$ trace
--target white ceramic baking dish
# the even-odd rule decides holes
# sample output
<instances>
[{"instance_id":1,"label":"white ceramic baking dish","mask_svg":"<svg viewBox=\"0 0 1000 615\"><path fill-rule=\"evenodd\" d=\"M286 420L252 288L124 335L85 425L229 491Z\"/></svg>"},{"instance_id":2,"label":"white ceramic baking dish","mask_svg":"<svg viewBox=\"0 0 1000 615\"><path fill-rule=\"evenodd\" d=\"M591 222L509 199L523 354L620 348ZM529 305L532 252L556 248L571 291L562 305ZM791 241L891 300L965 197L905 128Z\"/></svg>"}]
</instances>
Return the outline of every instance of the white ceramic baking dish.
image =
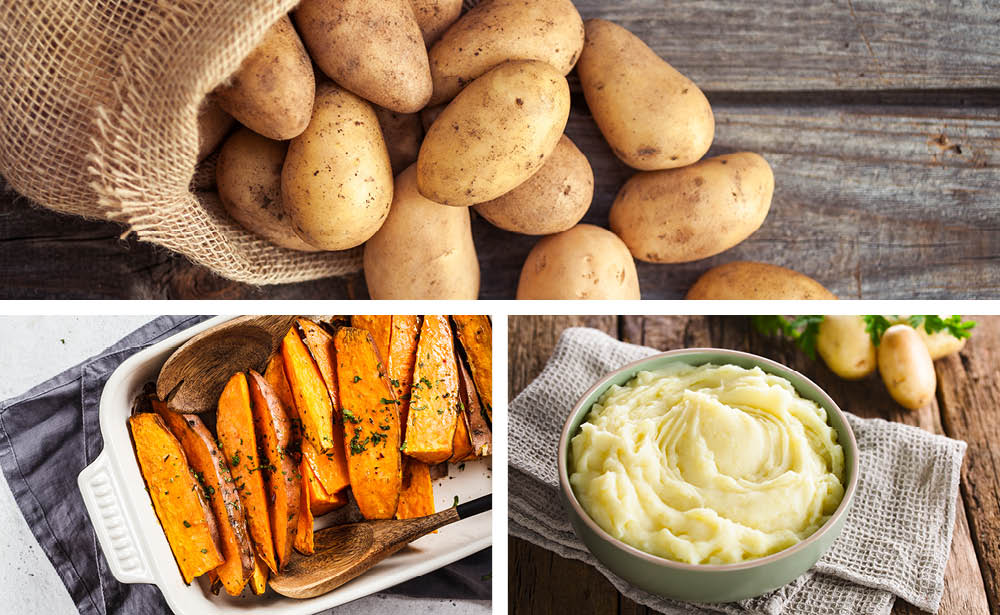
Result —
<instances>
[{"instance_id":1,"label":"white ceramic baking dish","mask_svg":"<svg viewBox=\"0 0 1000 615\"><path fill-rule=\"evenodd\" d=\"M152 583L159 587L172 611L178 615L197 615L263 613L275 615L303 615L315 613L373 593L444 566L491 545L492 514L488 512L456 522L416 541L358 578L327 594L307 600L294 600L282 597L269 590L265 596L250 596L247 591L242 598L210 594L204 576L190 586L184 584L167 541L156 517L137 464L126 422L134 399L145 383L154 380L169 355L184 342L198 333L231 318L227 316L210 319L139 352L122 363L107 382L101 397L99 417L105 447L96 460L79 474L78 483L101 546L114 576L122 583ZM465 464L463 471L451 465L450 475L435 482L436 510L452 506L456 497L463 502L491 492L491 471L488 459ZM316 528L325 526L330 520L319 517Z\"/></svg>"}]
</instances>

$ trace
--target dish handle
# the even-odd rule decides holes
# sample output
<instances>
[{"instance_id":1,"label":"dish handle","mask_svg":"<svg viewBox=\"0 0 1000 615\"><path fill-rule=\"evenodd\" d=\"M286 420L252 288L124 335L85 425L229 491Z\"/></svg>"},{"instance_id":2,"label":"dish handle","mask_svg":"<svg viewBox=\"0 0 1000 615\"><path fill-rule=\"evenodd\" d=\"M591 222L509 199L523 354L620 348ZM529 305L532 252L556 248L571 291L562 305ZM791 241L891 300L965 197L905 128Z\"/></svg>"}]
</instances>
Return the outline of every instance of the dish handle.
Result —
<instances>
[{"instance_id":1,"label":"dish handle","mask_svg":"<svg viewBox=\"0 0 1000 615\"><path fill-rule=\"evenodd\" d=\"M114 576L122 583L155 583L154 573L137 539L136 525L131 518L123 497L124 490L117 476L112 470L109 456L105 450L78 475L78 485L103 552Z\"/></svg>"}]
</instances>

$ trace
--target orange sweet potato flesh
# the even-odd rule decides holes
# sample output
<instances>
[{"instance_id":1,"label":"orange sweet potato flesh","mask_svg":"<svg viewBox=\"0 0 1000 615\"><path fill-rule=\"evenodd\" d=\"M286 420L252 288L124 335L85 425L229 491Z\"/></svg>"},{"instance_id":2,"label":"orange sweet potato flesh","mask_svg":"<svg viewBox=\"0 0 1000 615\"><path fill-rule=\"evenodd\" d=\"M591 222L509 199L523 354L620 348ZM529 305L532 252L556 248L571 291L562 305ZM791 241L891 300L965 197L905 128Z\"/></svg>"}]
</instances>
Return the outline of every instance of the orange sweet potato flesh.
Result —
<instances>
[{"instance_id":1,"label":"orange sweet potato flesh","mask_svg":"<svg viewBox=\"0 0 1000 615\"><path fill-rule=\"evenodd\" d=\"M279 572L284 570L291 556L297 528L301 491L300 478L297 461L288 451L291 440L291 422L285 409L269 384L259 373L251 370L249 374L249 383L255 427L261 442L260 446L267 464L265 474L267 478L269 513Z\"/></svg>"},{"instance_id":2,"label":"orange sweet potato flesh","mask_svg":"<svg viewBox=\"0 0 1000 615\"><path fill-rule=\"evenodd\" d=\"M315 362L293 326L282 341L282 352L286 376L303 431L303 439L309 441L320 452L325 452L334 445L333 422L333 405L324 380Z\"/></svg>"},{"instance_id":3,"label":"orange sweet potato flesh","mask_svg":"<svg viewBox=\"0 0 1000 615\"><path fill-rule=\"evenodd\" d=\"M315 552L313 531L314 519L310 506L309 481L305 479L305 474L303 471L303 480L300 481L301 489L297 531L294 542L294 548L304 555L311 555ZM302 461L303 468L308 466L308 462Z\"/></svg>"},{"instance_id":4,"label":"orange sweet potato flesh","mask_svg":"<svg viewBox=\"0 0 1000 615\"><path fill-rule=\"evenodd\" d=\"M355 315L351 317L351 327L362 329L371 334L373 342L380 356L384 359L389 356L389 349L391 337L392 323L392 316L386 315Z\"/></svg>"},{"instance_id":5,"label":"orange sweet potato flesh","mask_svg":"<svg viewBox=\"0 0 1000 615\"><path fill-rule=\"evenodd\" d=\"M404 453L428 464L437 463L448 460L452 455L457 419L458 391L458 379L452 330L447 317L429 315L424 317L419 338L407 423Z\"/></svg>"},{"instance_id":6,"label":"orange sweet potato flesh","mask_svg":"<svg viewBox=\"0 0 1000 615\"><path fill-rule=\"evenodd\" d=\"M251 578L253 569L253 551L242 504L228 466L211 433L197 415L177 413L167 409L167 404L153 399L152 404L154 409L181 444L191 468L200 479L216 519L224 562L215 569L228 594L238 596Z\"/></svg>"},{"instance_id":7,"label":"orange sweet potato flesh","mask_svg":"<svg viewBox=\"0 0 1000 615\"><path fill-rule=\"evenodd\" d=\"M302 467L304 480L308 483L308 489L310 509L311 514L315 517L321 516L343 506L348 502L347 498L346 489L341 490L332 494L328 493L316 476L314 471L308 463L304 463Z\"/></svg>"},{"instance_id":8,"label":"orange sweet potato flesh","mask_svg":"<svg viewBox=\"0 0 1000 615\"><path fill-rule=\"evenodd\" d=\"M299 319L298 323L304 334L306 344L318 368L330 395L333 411L333 426L334 442L332 447L324 453L320 453L310 444L303 445L303 454L307 459L328 492L336 493L349 485L349 475L347 465L347 454L344 446L343 427L340 415L340 404L335 372L336 367L333 357L333 337L317 324L307 319Z\"/></svg>"},{"instance_id":9,"label":"orange sweet potato flesh","mask_svg":"<svg viewBox=\"0 0 1000 615\"><path fill-rule=\"evenodd\" d=\"M142 413L131 416L128 421L134 444L138 463L152 501L154 510L168 541L185 583L190 584L193 579L218 567L224 560L218 540L218 530L216 520L190 467L186 456L179 442L159 416L152 413Z\"/></svg>"},{"instance_id":10,"label":"orange sweet potato flesh","mask_svg":"<svg viewBox=\"0 0 1000 615\"><path fill-rule=\"evenodd\" d=\"M459 340L469 361L471 374L478 392L484 409L491 422L492 420L492 328L488 317L475 315L455 315L454 319Z\"/></svg>"},{"instance_id":11,"label":"orange sweet potato flesh","mask_svg":"<svg viewBox=\"0 0 1000 615\"><path fill-rule=\"evenodd\" d=\"M434 513L434 503L433 488L428 465L415 459L406 457L404 462L403 479L399 505L396 514L396 519L405 519L426 516Z\"/></svg>"},{"instance_id":12,"label":"orange sweet potato flesh","mask_svg":"<svg viewBox=\"0 0 1000 615\"><path fill-rule=\"evenodd\" d=\"M344 422L351 488L362 515L367 519L392 519L397 508L402 479L402 463L400 451L400 428L397 404L382 361L369 333L359 328L345 327L338 330L335 339L338 384Z\"/></svg>"},{"instance_id":13,"label":"orange sweet potato flesh","mask_svg":"<svg viewBox=\"0 0 1000 615\"><path fill-rule=\"evenodd\" d=\"M218 401L216 429L218 439L246 514L248 528L259 556L271 571L277 570L263 474L260 470L261 460L258 456L258 449L248 384L244 373L240 372L233 375L222 392Z\"/></svg>"},{"instance_id":14,"label":"orange sweet potato flesh","mask_svg":"<svg viewBox=\"0 0 1000 615\"><path fill-rule=\"evenodd\" d=\"M310 441L304 440L300 442L301 453L318 480L322 482L325 489L332 490L335 494L349 485L349 477L344 449L342 426L337 422L333 427L336 440L332 448L325 453L318 452ZM284 371L284 362L281 354L272 357L265 374L265 378L271 385L291 417L297 421L298 413Z\"/></svg>"},{"instance_id":15,"label":"orange sweet potato flesh","mask_svg":"<svg viewBox=\"0 0 1000 615\"><path fill-rule=\"evenodd\" d=\"M267 588L267 583L269 576L269 570L266 563L258 556L255 561L255 565L252 578L250 584L252 590L255 595L261 595L265 593Z\"/></svg>"},{"instance_id":16,"label":"orange sweet potato flesh","mask_svg":"<svg viewBox=\"0 0 1000 615\"><path fill-rule=\"evenodd\" d=\"M420 325L420 316L397 316L392 317L392 325L387 362L390 381L395 390L396 398L400 403L399 408L400 423L403 430L402 436L405 441L405 429L409 405Z\"/></svg>"}]
</instances>

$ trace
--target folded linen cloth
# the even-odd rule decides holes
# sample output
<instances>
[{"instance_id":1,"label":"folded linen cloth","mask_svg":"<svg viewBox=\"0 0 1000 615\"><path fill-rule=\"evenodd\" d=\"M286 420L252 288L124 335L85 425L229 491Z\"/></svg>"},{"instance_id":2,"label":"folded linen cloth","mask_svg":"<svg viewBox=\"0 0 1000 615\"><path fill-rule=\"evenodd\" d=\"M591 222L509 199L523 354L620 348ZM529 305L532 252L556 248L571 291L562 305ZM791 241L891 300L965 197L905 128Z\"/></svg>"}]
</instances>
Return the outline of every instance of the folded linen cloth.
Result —
<instances>
[{"instance_id":1,"label":"folded linen cloth","mask_svg":"<svg viewBox=\"0 0 1000 615\"><path fill-rule=\"evenodd\" d=\"M580 560L596 567L622 594L639 603L667 614L788 615L845 614L883 615L890 612L896 596L926 611L936 612L943 592L943 579L954 528L960 469L967 444L912 427L879 419L848 418L857 439L861 472L854 502L841 536L811 570L786 586L760 597L729 604L691 604L665 599L635 588L600 564L576 536L560 500L556 454L563 423L577 400L601 377L627 363L660 352L656 349L624 343L593 329L573 328L564 331L542 373L511 402L509 416L509 533L568 558Z\"/></svg>"},{"instance_id":2,"label":"folded linen cloth","mask_svg":"<svg viewBox=\"0 0 1000 615\"><path fill-rule=\"evenodd\" d=\"M76 483L79 472L98 455L104 446L98 422L98 406L105 382L123 361L144 348L196 324L206 317L168 316L153 320L96 356L39 385L19 397L0 403L0 465L17 503L33 533L65 585L79 612L85 615L123 615L171 612L157 587L144 584L121 584L114 578L103 555ZM359 612L358 605L364 605L366 611L406 600L412 606L431 610L439 599L478 611L491 597L491 549L486 549L434 572L400 584L381 593L338 608L337 612Z\"/></svg>"}]
</instances>

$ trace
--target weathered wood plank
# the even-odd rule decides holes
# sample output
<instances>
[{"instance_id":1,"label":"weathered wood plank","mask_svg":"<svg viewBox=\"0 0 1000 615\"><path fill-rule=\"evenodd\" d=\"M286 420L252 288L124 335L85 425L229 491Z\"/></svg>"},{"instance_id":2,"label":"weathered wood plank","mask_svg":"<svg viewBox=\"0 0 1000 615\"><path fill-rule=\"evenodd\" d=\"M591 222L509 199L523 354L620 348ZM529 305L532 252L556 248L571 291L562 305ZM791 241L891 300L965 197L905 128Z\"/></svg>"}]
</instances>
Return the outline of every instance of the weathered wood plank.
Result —
<instances>
[{"instance_id":1,"label":"weathered wood plank","mask_svg":"<svg viewBox=\"0 0 1000 615\"><path fill-rule=\"evenodd\" d=\"M1000 39L1000 9L994 1L950 2L943 0L896 0L890 3L873 0L798 1L779 0L762 5L754 1L707 0L620 0L574 0L584 18L598 17L614 21L634 32L676 68L690 77L704 90L837 90L860 89L993 87L1000 85L1000 50L994 42Z\"/></svg>"},{"instance_id":2,"label":"weathered wood plank","mask_svg":"<svg viewBox=\"0 0 1000 615\"><path fill-rule=\"evenodd\" d=\"M508 541L509 566L508 587L508 612L512 615L565 615L569 613L612 613L618 611L619 593L596 569L578 561L565 559L524 540L512 537Z\"/></svg>"},{"instance_id":3,"label":"weathered wood plank","mask_svg":"<svg viewBox=\"0 0 1000 615\"><path fill-rule=\"evenodd\" d=\"M526 387L541 371L551 354L561 332L567 328L577 326L595 328L617 338L617 316L590 316L550 315L546 316L518 317L514 316L508 317L508 393L512 399Z\"/></svg>"}]
</instances>

